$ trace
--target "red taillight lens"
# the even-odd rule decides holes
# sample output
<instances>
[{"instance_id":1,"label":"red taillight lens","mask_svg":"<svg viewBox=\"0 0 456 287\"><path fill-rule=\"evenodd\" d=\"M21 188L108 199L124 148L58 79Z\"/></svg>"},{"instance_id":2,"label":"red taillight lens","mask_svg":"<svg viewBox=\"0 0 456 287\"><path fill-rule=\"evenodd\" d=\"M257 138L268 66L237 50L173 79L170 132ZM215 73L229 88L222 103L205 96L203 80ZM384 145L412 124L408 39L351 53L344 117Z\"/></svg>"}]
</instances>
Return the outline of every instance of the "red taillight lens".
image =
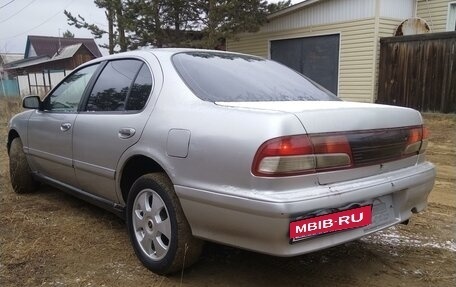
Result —
<instances>
[{"instance_id":1,"label":"red taillight lens","mask_svg":"<svg viewBox=\"0 0 456 287\"><path fill-rule=\"evenodd\" d=\"M404 154L405 156L409 156L413 154L416 154L425 152L428 143L427 139L429 136L429 132L427 128L423 126L419 127L417 127L409 129L409 136L408 136L406 149L404 150Z\"/></svg>"},{"instance_id":2,"label":"red taillight lens","mask_svg":"<svg viewBox=\"0 0 456 287\"><path fill-rule=\"evenodd\" d=\"M426 151L428 144L428 138L430 137L430 133L427 127L423 126L422 129L423 129L422 134L422 142L419 153L424 153Z\"/></svg>"},{"instance_id":3,"label":"red taillight lens","mask_svg":"<svg viewBox=\"0 0 456 287\"><path fill-rule=\"evenodd\" d=\"M311 136L311 141L313 145L316 154L335 153L343 153L350 154L351 150L350 145L345 135L331 135L327 136L323 135L321 136Z\"/></svg>"},{"instance_id":4,"label":"red taillight lens","mask_svg":"<svg viewBox=\"0 0 456 287\"><path fill-rule=\"evenodd\" d=\"M428 139L430 135L429 129L427 127L423 126L422 128L423 130L422 135L423 133L423 139Z\"/></svg>"},{"instance_id":5,"label":"red taillight lens","mask_svg":"<svg viewBox=\"0 0 456 287\"><path fill-rule=\"evenodd\" d=\"M260 147L259 152L264 156L291 156L296 155L311 154L313 151L312 146L309 139L306 135L299 135L295 136L290 136L273 139L266 142Z\"/></svg>"},{"instance_id":6,"label":"red taillight lens","mask_svg":"<svg viewBox=\"0 0 456 287\"><path fill-rule=\"evenodd\" d=\"M259 176L278 176L298 174L309 170L313 170L315 165L315 159L313 155L313 148L307 135L298 135L296 136L290 136L272 139L261 145L255 156L252 170L253 174Z\"/></svg>"},{"instance_id":7,"label":"red taillight lens","mask_svg":"<svg viewBox=\"0 0 456 287\"><path fill-rule=\"evenodd\" d=\"M310 137L306 135L299 135L295 136L290 136L273 139L266 142L260 147L254 159L252 173L258 176L278 176L295 175L336 168L346 167L350 167L352 162L350 146L346 137L342 135L316 135Z\"/></svg>"},{"instance_id":8,"label":"red taillight lens","mask_svg":"<svg viewBox=\"0 0 456 287\"><path fill-rule=\"evenodd\" d=\"M316 168L318 171L327 169L348 167L352 166L352 154L350 145L348 140L345 135L316 135L311 137L311 141L314 147L314 151L316 158Z\"/></svg>"},{"instance_id":9,"label":"red taillight lens","mask_svg":"<svg viewBox=\"0 0 456 287\"><path fill-rule=\"evenodd\" d=\"M422 135L423 131L421 127L419 128L413 128L409 130L408 144L412 144L418 142L422 140Z\"/></svg>"}]
</instances>

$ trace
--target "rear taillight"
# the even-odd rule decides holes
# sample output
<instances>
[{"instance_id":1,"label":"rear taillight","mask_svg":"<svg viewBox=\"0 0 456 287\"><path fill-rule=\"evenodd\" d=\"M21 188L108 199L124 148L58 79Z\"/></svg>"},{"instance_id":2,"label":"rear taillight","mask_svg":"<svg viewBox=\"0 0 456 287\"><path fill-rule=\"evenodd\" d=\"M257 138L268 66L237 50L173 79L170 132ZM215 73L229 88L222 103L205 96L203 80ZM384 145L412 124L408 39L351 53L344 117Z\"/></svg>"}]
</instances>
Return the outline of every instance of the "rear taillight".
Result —
<instances>
[{"instance_id":1,"label":"rear taillight","mask_svg":"<svg viewBox=\"0 0 456 287\"><path fill-rule=\"evenodd\" d=\"M351 148L348 140L345 135L318 135L316 136L311 136L311 141L314 147L314 151L316 159L316 170L319 171L327 169L337 168L341 168L350 167L352 164L352 157Z\"/></svg>"},{"instance_id":2,"label":"rear taillight","mask_svg":"<svg viewBox=\"0 0 456 287\"><path fill-rule=\"evenodd\" d=\"M409 134L407 140L407 145L403 153L404 157L405 156L421 153L424 153L427 147L428 143L429 132L427 128L428 127L422 126L420 127L416 127L409 129Z\"/></svg>"},{"instance_id":3,"label":"rear taillight","mask_svg":"<svg viewBox=\"0 0 456 287\"><path fill-rule=\"evenodd\" d=\"M430 133L427 127L423 126L422 141L422 142L419 153L421 153L420 154L425 152L427 148L428 144L428 140L430 135Z\"/></svg>"},{"instance_id":4,"label":"rear taillight","mask_svg":"<svg viewBox=\"0 0 456 287\"><path fill-rule=\"evenodd\" d=\"M254 159L252 171L254 175L261 176L283 176L303 174L330 169L339 168L350 167L352 163L351 156L350 146L346 137L342 135L332 135L328 136L320 135L311 136L305 135L297 135L277 138L266 141L259 149Z\"/></svg>"},{"instance_id":5,"label":"rear taillight","mask_svg":"<svg viewBox=\"0 0 456 287\"><path fill-rule=\"evenodd\" d=\"M257 176L275 177L297 175L357 167L380 163L412 156L425 152L428 142L429 131L423 126L416 126L407 128L391 129L391 133L386 130L364 131L354 132L288 136L271 139L262 144L255 155L252 167L252 173ZM354 144L353 151L350 141ZM392 133L392 137L387 135Z\"/></svg>"}]
</instances>

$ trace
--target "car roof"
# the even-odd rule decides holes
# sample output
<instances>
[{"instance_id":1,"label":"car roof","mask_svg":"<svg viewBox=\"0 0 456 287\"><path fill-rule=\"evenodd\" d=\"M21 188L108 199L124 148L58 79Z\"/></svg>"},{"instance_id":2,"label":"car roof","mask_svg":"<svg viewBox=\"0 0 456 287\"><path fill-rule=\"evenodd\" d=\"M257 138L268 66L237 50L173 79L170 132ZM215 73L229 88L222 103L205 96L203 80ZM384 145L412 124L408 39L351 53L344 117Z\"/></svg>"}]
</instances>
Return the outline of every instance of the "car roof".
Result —
<instances>
[{"instance_id":1,"label":"car roof","mask_svg":"<svg viewBox=\"0 0 456 287\"><path fill-rule=\"evenodd\" d=\"M135 57L146 58L148 55L153 54L159 58L164 57L170 57L175 54L185 52L197 52L218 53L229 54L246 55L240 53L230 52L218 50L198 49L190 48L145 48L147 49L142 49L114 54L101 57L95 59L85 63L82 65L80 67L89 65L107 60L110 60L122 58Z\"/></svg>"}]
</instances>

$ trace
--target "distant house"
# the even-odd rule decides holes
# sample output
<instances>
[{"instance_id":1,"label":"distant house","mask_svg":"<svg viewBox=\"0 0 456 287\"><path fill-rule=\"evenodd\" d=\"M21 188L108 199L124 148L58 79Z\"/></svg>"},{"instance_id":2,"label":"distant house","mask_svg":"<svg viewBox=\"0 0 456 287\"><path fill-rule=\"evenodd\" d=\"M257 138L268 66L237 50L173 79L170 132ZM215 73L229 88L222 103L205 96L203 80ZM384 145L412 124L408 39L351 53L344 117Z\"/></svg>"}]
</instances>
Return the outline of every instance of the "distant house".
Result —
<instances>
[{"instance_id":1,"label":"distant house","mask_svg":"<svg viewBox=\"0 0 456 287\"><path fill-rule=\"evenodd\" d=\"M19 88L17 80L12 77L8 72L8 71L4 69L4 66L10 63L23 59L23 54L15 53L0 53L0 96L14 96L19 94Z\"/></svg>"},{"instance_id":2,"label":"distant house","mask_svg":"<svg viewBox=\"0 0 456 287\"><path fill-rule=\"evenodd\" d=\"M23 59L12 62L5 65L4 69L10 73L16 75L19 81L20 90L21 94L42 94L48 91L64 77L69 71L86 62L101 56L102 55L97 45L93 39L85 38L66 38L42 36L28 36Z\"/></svg>"},{"instance_id":3,"label":"distant house","mask_svg":"<svg viewBox=\"0 0 456 287\"><path fill-rule=\"evenodd\" d=\"M0 79L8 79L9 77L7 70L6 70L3 68L9 64L9 63L21 60L24 58L24 55L19 53L0 53Z\"/></svg>"},{"instance_id":4,"label":"distant house","mask_svg":"<svg viewBox=\"0 0 456 287\"><path fill-rule=\"evenodd\" d=\"M6 72L4 69L4 65L20 60L24 59L24 55L19 53L0 53L0 79L4 79L8 78L7 70Z\"/></svg>"},{"instance_id":5,"label":"distant house","mask_svg":"<svg viewBox=\"0 0 456 287\"><path fill-rule=\"evenodd\" d=\"M424 19L432 32L454 31L456 27L456 0L307 0L274 13L268 16L268 21L257 33L245 33L239 34L233 39L227 41L227 50L257 55L278 61L310 77L344 100L364 102L375 102L377 93L377 79L379 56L379 38L393 36L399 25L406 19L418 17Z\"/></svg>"},{"instance_id":6,"label":"distant house","mask_svg":"<svg viewBox=\"0 0 456 287\"><path fill-rule=\"evenodd\" d=\"M24 56L25 59L40 56L46 56L51 57L58 53L60 49L64 48L64 47L76 44L82 44L96 57L101 57L102 55L98 48L97 44L95 43L94 39L88 38L64 38L60 37L38 36L31 35L27 37L26 46Z\"/></svg>"}]
</instances>

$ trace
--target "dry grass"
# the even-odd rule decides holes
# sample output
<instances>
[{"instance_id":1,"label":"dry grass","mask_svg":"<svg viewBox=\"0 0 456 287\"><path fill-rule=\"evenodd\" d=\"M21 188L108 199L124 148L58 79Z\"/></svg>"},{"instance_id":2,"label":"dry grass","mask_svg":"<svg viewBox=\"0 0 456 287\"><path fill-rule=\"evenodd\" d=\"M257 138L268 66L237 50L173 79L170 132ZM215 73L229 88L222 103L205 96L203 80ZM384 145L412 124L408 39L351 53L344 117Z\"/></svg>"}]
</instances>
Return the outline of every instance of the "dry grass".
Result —
<instances>
[{"instance_id":1,"label":"dry grass","mask_svg":"<svg viewBox=\"0 0 456 287\"><path fill-rule=\"evenodd\" d=\"M3 127L11 117L15 114L23 110L21 105L22 105L20 97L0 97L0 123Z\"/></svg>"},{"instance_id":2,"label":"dry grass","mask_svg":"<svg viewBox=\"0 0 456 287\"><path fill-rule=\"evenodd\" d=\"M5 192L9 187L9 175L8 168L9 170L7 152L4 144L6 139L7 131L7 125L10 118L14 115L22 111L21 103L21 99L18 97L10 97L6 98L4 97L0 97L0 143L1 141L0 150L0 197L3 198Z\"/></svg>"},{"instance_id":3,"label":"dry grass","mask_svg":"<svg viewBox=\"0 0 456 287\"><path fill-rule=\"evenodd\" d=\"M4 97L0 97L0 140L1 144L0 149L0 163L7 163L7 155L4 143L5 136L3 136L7 134L7 125L10 118L14 115L22 111L21 100L19 97L10 97L6 98ZM8 171L7 173L8 167L4 164L0 164L0 178L9 178ZM0 185L1 188L1 182Z\"/></svg>"}]
</instances>

